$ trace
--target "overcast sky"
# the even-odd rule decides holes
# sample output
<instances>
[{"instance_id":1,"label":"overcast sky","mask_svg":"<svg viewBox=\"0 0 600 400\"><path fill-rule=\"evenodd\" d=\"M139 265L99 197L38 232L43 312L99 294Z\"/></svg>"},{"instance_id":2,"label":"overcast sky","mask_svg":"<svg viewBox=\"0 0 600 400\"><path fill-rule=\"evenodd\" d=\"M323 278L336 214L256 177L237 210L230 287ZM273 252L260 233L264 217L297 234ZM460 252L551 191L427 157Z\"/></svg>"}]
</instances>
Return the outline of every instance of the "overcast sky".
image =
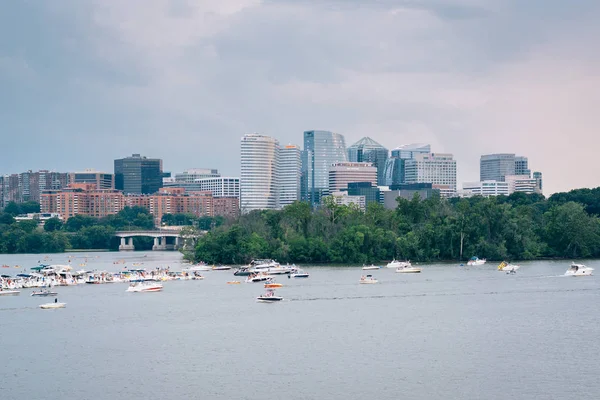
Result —
<instances>
[{"instance_id":1,"label":"overcast sky","mask_svg":"<svg viewBox=\"0 0 600 400\"><path fill-rule=\"evenodd\" d=\"M277 138L283 143L303 144L303 130L324 129L344 134L348 145L367 135L389 148L412 142L430 142L434 152L453 152L458 162L458 182L478 180L480 154L509 151L529 157L531 169L544 172L546 194L578 187L600 187L600 162L597 157L600 139L600 1L596 0L173 0L69 0L39 1L13 0L0 4L0 132L2 136L0 174L42 169L62 171L93 168L112 172L113 159L136 153L163 159L165 170L174 172L193 167L217 168L227 175L239 175L239 139L245 133L260 132Z\"/></svg>"}]
</instances>

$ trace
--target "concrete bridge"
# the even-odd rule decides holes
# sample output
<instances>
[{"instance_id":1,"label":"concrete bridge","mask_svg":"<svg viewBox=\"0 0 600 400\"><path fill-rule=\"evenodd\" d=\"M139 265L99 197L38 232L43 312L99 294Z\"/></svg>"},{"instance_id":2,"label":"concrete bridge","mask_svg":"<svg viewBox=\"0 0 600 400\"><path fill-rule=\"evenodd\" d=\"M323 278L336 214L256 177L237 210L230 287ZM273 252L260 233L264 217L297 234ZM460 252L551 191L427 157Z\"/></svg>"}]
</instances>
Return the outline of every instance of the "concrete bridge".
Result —
<instances>
[{"instance_id":1,"label":"concrete bridge","mask_svg":"<svg viewBox=\"0 0 600 400\"><path fill-rule=\"evenodd\" d=\"M133 243L133 237L154 237L154 244L152 248L153 251L176 250L184 246L184 241L179 229L161 229L159 230L125 231L119 231L115 232L115 236L120 238L121 242L119 246L119 251L131 251L135 250Z\"/></svg>"}]
</instances>

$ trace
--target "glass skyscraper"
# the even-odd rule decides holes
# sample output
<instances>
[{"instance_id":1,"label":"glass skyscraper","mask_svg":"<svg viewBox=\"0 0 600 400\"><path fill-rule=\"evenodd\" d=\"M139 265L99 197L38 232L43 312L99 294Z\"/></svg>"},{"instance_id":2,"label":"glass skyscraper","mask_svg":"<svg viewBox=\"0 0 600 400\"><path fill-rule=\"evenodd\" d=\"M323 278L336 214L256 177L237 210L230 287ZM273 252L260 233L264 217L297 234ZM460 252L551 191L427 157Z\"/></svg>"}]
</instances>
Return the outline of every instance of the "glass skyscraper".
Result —
<instances>
[{"instance_id":1,"label":"glass skyscraper","mask_svg":"<svg viewBox=\"0 0 600 400\"><path fill-rule=\"evenodd\" d=\"M431 146L428 144L409 144L400 146L392 150L391 157L386 162L383 173L383 185L388 186L394 186L403 184L406 182L405 173L405 166L406 160L413 159L418 154L429 154L431 151Z\"/></svg>"},{"instance_id":2,"label":"glass skyscraper","mask_svg":"<svg viewBox=\"0 0 600 400\"><path fill-rule=\"evenodd\" d=\"M121 159L114 160L115 185L115 189L123 191L126 194L155 194L162 186L162 178L163 176L161 159L151 159L143 157L139 154L133 154L132 156Z\"/></svg>"},{"instance_id":3,"label":"glass skyscraper","mask_svg":"<svg viewBox=\"0 0 600 400\"><path fill-rule=\"evenodd\" d=\"M301 151L299 146L295 145L287 145L281 147L279 153L279 166L280 188L280 206L283 207L296 201L300 200L301 168Z\"/></svg>"},{"instance_id":4,"label":"glass skyscraper","mask_svg":"<svg viewBox=\"0 0 600 400\"><path fill-rule=\"evenodd\" d=\"M277 209L280 207L279 200L280 191L279 172L279 142L275 139L271 137L258 134L248 134L241 138L241 164L240 187L240 207L243 214L253 210L266 209Z\"/></svg>"},{"instance_id":5,"label":"glass skyscraper","mask_svg":"<svg viewBox=\"0 0 600 400\"><path fill-rule=\"evenodd\" d=\"M384 185L384 175L385 165L389 154L388 149L384 147L369 137L364 137L352 145L348 149L348 161L353 162L371 162L377 169L377 185Z\"/></svg>"},{"instance_id":6,"label":"glass skyscraper","mask_svg":"<svg viewBox=\"0 0 600 400\"><path fill-rule=\"evenodd\" d=\"M302 156L302 178L303 188L302 192L304 200L308 200L313 205L318 204L323 194L327 192L329 180L329 169L334 163L347 161L347 156L344 136L339 134L327 131L315 130L304 132L304 150Z\"/></svg>"},{"instance_id":7,"label":"glass skyscraper","mask_svg":"<svg viewBox=\"0 0 600 400\"><path fill-rule=\"evenodd\" d=\"M502 154L496 154L482 155L480 161L480 181L499 181L503 182L505 180L505 176L510 175L515 175L515 154L504 153Z\"/></svg>"}]
</instances>

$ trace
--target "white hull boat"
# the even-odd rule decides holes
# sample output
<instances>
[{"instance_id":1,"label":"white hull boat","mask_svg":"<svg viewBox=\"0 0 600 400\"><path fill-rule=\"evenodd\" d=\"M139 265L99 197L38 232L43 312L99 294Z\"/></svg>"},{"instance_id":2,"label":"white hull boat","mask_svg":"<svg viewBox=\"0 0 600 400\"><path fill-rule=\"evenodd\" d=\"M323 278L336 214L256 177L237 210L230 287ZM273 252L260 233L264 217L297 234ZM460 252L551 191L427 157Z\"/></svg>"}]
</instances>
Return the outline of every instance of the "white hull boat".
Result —
<instances>
[{"instance_id":1,"label":"white hull boat","mask_svg":"<svg viewBox=\"0 0 600 400\"><path fill-rule=\"evenodd\" d=\"M137 283L135 283L129 286L127 290L125 291L130 292L155 292L162 291L163 287L163 285L159 283L141 282Z\"/></svg>"},{"instance_id":2,"label":"white hull boat","mask_svg":"<svg viewBox=\"0 0 600 400\"><path fill-rule=\"evenodd\" d=\"M516 272L520 267L519 265L511 264L504 262L498 266L498 270L500 271L509 272Z\"/></svg>"},{"instance_id":3,"label":"white hull boat","mask_svg":"<svg viewBox=\"0 0 600 400\"><path fill-rule=\"evenodd\" d=\"M398 267L395 272L398 273L421 273L421 268L417 267L407 266L405 267Z\"/></svg>"},{"instance_id":4,"label":"white hull boat","mask_svg":"<svg viewBox=\"0 0 600 400\"><path fill-rule=\"evenodd\" d=\"M386 268L399 268L410 267L413 265L409 262L411 261L401 261L393 260L393 261L387 264Z\"/></svg>"},{"instance_id":5,"label":"white hull boat","mask_svg":"<svg viewBox=\"0 0 600 400\"><path fill-rule=\"evenodd\" d=\"M0 290L0 296L15 296L20 294L20 291L16 290Z\"/></svg>"},{"instance_id":6,"label":"white hull boat","mask_svg":"<svg viewBox=\"0 0 600 400\"><path fill-rule=\"evenodd\" d=\"M213 269L211 270L216 271L220 271L229 270L232 268L229 266L215 266L211 268Z\"/></svg>"},{"instance_id":7,"label":"white hull boat","mask_svg":"<svg viewBox=\"0 0 600 400\"><path fill-rule=\"evenodd\" d=\"M54 302L56 303L51 303L41 304L39 307L42 309L53 309L64 308L66 307L66 303L62 303Z\"/></svg>"},{"instance_id":8,"label":"white hull boat","mask_svg":"<svg viewBox=\"0 0 600 400\"><path fill-rule=\"evenodd\" d=\"M210 271L214 268L211 267L206 265L197 265L189 268L188 270L193 272L194 271L204 271L202 272Z\"/></svg>"},{"instance_id":9,"label":"white hull boat","mask_svg":"<svg viewBox=\"0 0 600 400\"><path fill-rule=\"evenodd\" d=\"M359 282L361 284L373 284L378 283L378 280L377 280L373 277L370 275L366 275L368 276L362 276Z\"/></svg>"},{"instance_id":10,"label":"white hull boat","mask_svg":"<svg viewBox=\"0 0 600 400\"><path fill-rule=\"evenodd\" d=\"M52 297L57 296L58 293L57 292L45 291L37 292L35 291L31 293L31 296L44 297Z\"/></svg>"},{"instance_id":11,"label":"white hull boat","mask_svg":"<svg viewBox=\"0 0 600 400\"><path fill-rule=\"evenodd\" d=\"M472 257L467 263L468 266L478 266L483 265L488 261L485 259L480 259L477 257Z\"/></svg>"},{"instance_id":12,"label":"white hull boat","mask_svg":"<svg viewBox=\"0 0 600 400\"><path fill-rule=\"evenodd\" d=\"M575 264L574 262L566 272L565 271L565 276L589 276L593 275L593 272L594 268L588 267L584 265L580 264Z\"/></svg>"},{"instance_id":13,"label":"white hull boat","mask_svg":"<svg viewBox=\"0 0 600 400\"><path fill-rule=\"evenodd\" d=\"M382 267L372 265L370 266L364 266L363 265L362 270L378 270Z\"/></svg>"},{"instance_id":14,"label":"white hull boat","mask_svg":"<svg viewBox=\"0 0 600 400\"><path fill-rule=\"evenodd\" d=\"M274 291L273 289L269 289L266 293L262 295L257 297L257 301L259 302L266 303L272 303L279 302L283 300L283 298L279 296L276 296Z\"/></svg>"},{"instance_id":15,"label":"white hull boat","mask_svg":"<svg viewBox=\"0 0 600 400\"><path fill-rule=\"evenodd\" d=\"M308 278L309 276L309 274L308 273L301 270L298 270L294 272L289 275L293 278Z\"/></svg>"}]
</instances>

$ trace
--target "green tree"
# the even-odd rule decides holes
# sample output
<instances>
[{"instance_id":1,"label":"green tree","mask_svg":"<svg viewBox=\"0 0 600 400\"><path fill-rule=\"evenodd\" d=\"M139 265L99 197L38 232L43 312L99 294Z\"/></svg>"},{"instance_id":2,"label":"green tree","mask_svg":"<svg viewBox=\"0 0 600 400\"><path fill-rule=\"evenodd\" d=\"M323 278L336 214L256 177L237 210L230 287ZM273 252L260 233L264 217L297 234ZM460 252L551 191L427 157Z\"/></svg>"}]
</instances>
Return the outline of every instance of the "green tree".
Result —
<instances>
[{"instance_id":1,"label":"green tree","mask_svg":"<svg viewBox=\"0 0 600 400\"><path fill-rule=\"evenodd\" d=\"M62 220L56 217L52 217L54 218L49 218L44 224L44 230L48 232L58 231L62 228L63 224Z\"/></svg>"}]
</instances>

